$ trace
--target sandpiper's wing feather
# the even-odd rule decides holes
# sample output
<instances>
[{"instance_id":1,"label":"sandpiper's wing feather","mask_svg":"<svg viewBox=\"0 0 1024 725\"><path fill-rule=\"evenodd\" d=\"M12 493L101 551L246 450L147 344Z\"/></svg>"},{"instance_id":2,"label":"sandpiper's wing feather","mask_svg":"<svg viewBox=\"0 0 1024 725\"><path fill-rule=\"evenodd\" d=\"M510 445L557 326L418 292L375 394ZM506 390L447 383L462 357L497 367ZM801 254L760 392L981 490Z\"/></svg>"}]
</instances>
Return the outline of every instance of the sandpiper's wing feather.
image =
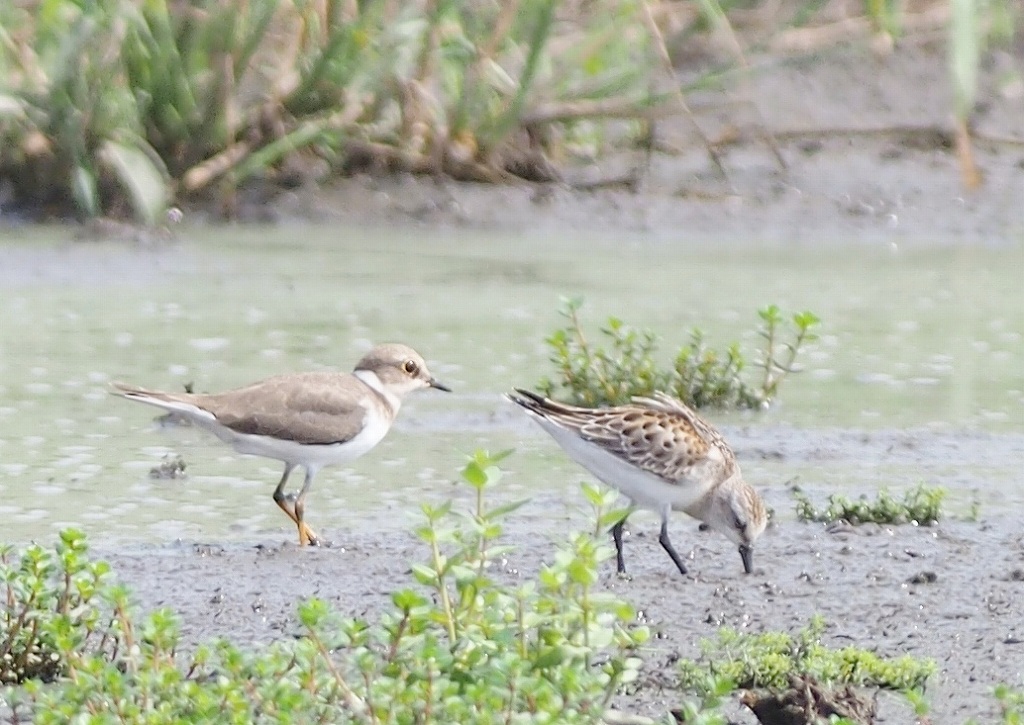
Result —
<instances>
[{"instance_id":1,"label":"sandpiper's wing feather","mask_svg":"<svg viewBox=\"0 0 1024 725\"><path fill-rule=\"evenodd\" d=\"M739 470L732 452L719 433L681 402L659 393L656 398L638 398L629 404L606 408L583 408L560 403L518 388L509 398L539 418L576 432L582 439L597 445L638 468L671 483L677 483L692 477L695 468L701 468L701 481L705 486L730 477ZM707 477L710 468L717 475Z\"/></svg>"},{"instance_id":2,"label":"sandpiper's wing feather","mask_svg":"<svg viewBox=\"0 0 1024 725\"><path fill-rule=\"evenodd\" d=\"M369 410L359 402L368 394L378 394L353 376L341 373L313 372L269 378L243 388L215 394L166 393L115 383L115 388L125 397L184 414L194 419L212 416L216 422L238 433L269 436L311 445L342 443L354 438L362 429Z\"/></svg>"},{"instance_id":3,"label":"sandpiper's wing feather","mask_svg":"<svg viewBox=\"0 0 1024 725\"><path fill-rule=\"evenodd\" d=\"M709 449L717 449L727 463L730 473L738 467L734 453L718 429L700 416L691 408L680 400L665 393L658 391L653 394L653 398L636 397L633 402L652 408L664 410L683 419L693 432L701 438Z\"/></svg>"}]
</instances>

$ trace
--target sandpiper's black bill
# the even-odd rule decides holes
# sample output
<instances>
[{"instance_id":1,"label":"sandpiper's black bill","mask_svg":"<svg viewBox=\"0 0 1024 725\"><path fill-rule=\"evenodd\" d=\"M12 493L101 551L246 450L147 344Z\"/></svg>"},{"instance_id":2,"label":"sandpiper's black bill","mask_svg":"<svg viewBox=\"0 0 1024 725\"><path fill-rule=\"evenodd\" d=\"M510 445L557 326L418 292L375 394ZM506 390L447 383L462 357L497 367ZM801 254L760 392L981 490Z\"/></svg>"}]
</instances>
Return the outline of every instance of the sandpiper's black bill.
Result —
<instances>
[{"instance_id":1,"label":"sandpiper's black bill","mask_svg":"<svg viewBox=\"0 0 1024 725\"><path fill-rule=\"evenodd\" d=\"M431 378L428 383L430 387L443 391L448 392L452 392L450 388L442 383L433 378Z\"/></svg>"},{"instance_id":2,"label":"sandpiper's black bill","mask_svg":"<svg viewBox=\"0 0 1024 725\"><path fill-rule=\"evenodd\" d=\"M746 575L752 573L753 563L753 547L744 544L739 545L739 551L742 561Z\"/></svg>"}]
</instances>

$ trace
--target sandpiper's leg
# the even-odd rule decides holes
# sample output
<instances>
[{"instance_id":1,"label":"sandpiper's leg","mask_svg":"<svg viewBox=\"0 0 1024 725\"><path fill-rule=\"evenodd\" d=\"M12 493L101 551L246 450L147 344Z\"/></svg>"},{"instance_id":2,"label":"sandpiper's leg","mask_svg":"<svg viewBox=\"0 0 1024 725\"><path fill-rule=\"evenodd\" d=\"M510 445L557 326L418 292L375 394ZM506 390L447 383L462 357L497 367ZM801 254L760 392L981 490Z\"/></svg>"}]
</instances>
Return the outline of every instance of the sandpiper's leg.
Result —
<instances>
[{"instance_id":1,"label":"sandpiper's leg","mask_svg":"<svg viewBox=\"0 0 1024 725\"><path fill-rule=\"evenodd\" d=\"M622 538L624 526L629 515L626 515L612 526L612 535L616 550L617 573L621 574L625 574L625 568L623 554L623 547Z\"/></svg>"},{"instance_id":2,"label":"sandpiper's leg","mask_svg":"<svg viewBox=\"0 0 1024 725\"><path fill-rule=\"evenodd\" d=\"M687 569L671 543L668 534L668 510L662 513L662 523L659 538L659 542L675 564L681 574L685 576L687 573Z\"/></svg>"},{"instance_id":3,"label":"sandpiper's leg","mask_svg":"<svg viewBox=\"0 0 1024 725\"><path fill-rule=\"evenodd\" d=\"M294 509L295 519L299 529L300 545L306 543L316 546L320 545L319 538L315 533L304 521L304 500L310 488L318 469L307 465L305 479L302 487L294 501Z\"/></svg>"}]
</instances>

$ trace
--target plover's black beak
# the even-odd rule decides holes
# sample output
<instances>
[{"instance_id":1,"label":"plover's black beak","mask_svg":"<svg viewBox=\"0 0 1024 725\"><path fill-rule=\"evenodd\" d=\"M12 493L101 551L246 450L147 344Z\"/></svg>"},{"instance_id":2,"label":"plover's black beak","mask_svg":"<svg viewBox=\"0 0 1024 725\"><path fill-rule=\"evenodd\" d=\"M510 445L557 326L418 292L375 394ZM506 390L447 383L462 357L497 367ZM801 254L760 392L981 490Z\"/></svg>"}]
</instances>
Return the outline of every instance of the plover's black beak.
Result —
<instances>
[{"instance_id":1,"label":"plover's black beak","mask_svg":"<svg viewBox=\"0 0 1024 725\"><path fill-rule=\"evenodd\" d=\"M442 391L448 392L452 392L450 388L434 378L430 378L428 382L428 386Z\"/></svg>"},{"instance_id":2,"label":"plover's black beak","mask_svg":"<svg viewBox=\"0 0 1024 725\"><path fill-rule=\"evenodd\" d=\"M745 544L739 544L739 551L742 561L746 575L752 573L753 563L753 547Z\"/></svg>"}]
</instances>

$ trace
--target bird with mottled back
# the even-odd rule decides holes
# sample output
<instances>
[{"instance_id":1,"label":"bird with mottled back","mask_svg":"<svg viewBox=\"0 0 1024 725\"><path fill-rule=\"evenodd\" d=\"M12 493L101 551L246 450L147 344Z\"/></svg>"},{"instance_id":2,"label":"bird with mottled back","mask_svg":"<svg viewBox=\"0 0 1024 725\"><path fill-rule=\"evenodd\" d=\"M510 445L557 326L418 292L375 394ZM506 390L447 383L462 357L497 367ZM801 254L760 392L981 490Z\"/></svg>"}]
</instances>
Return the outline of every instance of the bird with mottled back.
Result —
<instances>
[{"instance_id":1,"label":"bird with mottled back","mask_svg":"<svg viewBox=\"0 0 1024 725\"><path fill-rule=\"evenodd\" d=\"M554 401L526 390L517 389L506 397L527 411L573 459L605 483L618 489L635 503L658 511L663 519L659 541L683 575L687 569L670 542L667 531L668 513L678 509L698 518L738 543L745 571L751 572L753 543L767 525L766 509L758 493L744 481L733 453L719 431L681 401L659 392L650 398L638 397L626 405L603 408L583 408ZM619 572L625 571L622 553L623 518L612 528Z\"/></svg>"}]
</instances>

